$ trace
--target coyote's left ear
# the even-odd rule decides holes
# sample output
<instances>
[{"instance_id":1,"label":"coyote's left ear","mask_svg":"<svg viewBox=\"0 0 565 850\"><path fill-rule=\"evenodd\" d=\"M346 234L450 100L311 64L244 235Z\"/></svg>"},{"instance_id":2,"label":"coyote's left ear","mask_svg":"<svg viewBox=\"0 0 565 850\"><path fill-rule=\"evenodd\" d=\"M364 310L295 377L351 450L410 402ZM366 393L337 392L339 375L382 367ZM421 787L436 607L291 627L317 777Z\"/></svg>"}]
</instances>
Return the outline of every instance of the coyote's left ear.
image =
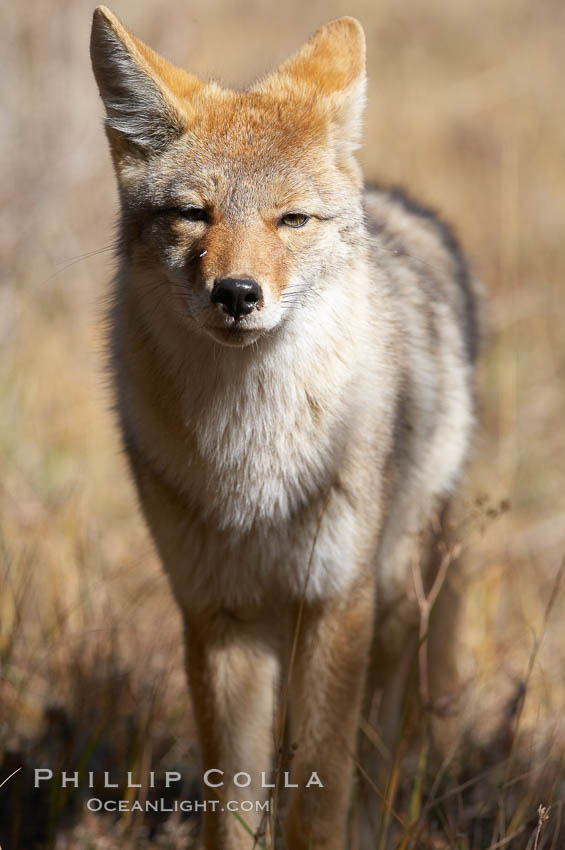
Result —
<instances>
[{"instance_id":1,"label":"coyote's left ear","mask_svg":"<svg viewBox=\"0 0 565 850\"><path fill-rule=\"evenodd\" d=\"M353 17L343 17L329 23L318 30L302 48L257 86L256 90L282 94L312 96L324 102L329 110L338 140L347 145L350 152L359 146L362 126L361 121L365 100L366 77L365 62L365 38L361 24Z\"/></svg>"}]
</instances>

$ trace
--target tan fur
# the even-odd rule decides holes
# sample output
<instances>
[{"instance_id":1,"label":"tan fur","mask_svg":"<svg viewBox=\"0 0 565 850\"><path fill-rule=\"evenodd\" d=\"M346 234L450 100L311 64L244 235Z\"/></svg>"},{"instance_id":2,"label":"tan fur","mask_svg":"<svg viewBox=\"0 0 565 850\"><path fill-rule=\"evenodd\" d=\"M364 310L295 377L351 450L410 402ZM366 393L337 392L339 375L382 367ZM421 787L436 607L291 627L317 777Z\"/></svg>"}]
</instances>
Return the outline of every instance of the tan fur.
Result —
<instances>
[{"instance_id":1,"label":"tan fur","mask_svg":"<svg viewBox=\"0 0 565 850\"><path fill-rule=\"evenodd\" d=\"M364 189L354 152L359 143L365 84L364 39L360 25L350 17L331 22L276 71L243 93L226 90L176 69L131 35L108 9L99 6L94 15L91 49L94 71L107 112L107 130L122 202L119 264L112 314L112 363L120 424L142 506L185 621L188 674L205 769L225 770L226 784L220 791L204 787L207 800L265 799L259 775L272 776L287 715L293 789L288 800L287 838L290 850L343 850L356 734L371 647L371 676L383 693L381 717L384 731L394 738L404 687L413 661L417 616L411 571L417 541L453 490L467 455L473 419L473 368L476 352L476 292L449 229L396 193ZM232 813L206 812L204 838L208 850L251 848L253 840ZM225 277L253 279L260 287L260 299L244 317L235 317L210 297ZM238 788L230 777L243 770L254 777L251 788ZM431 648L443 655L450 639L431 639ZM260 828L261 814L245 814L251 832ZM325 787L303 787L314 771ZM294 227L288 215L306 215L304 226Z\"/></svg>"}]
</instances>

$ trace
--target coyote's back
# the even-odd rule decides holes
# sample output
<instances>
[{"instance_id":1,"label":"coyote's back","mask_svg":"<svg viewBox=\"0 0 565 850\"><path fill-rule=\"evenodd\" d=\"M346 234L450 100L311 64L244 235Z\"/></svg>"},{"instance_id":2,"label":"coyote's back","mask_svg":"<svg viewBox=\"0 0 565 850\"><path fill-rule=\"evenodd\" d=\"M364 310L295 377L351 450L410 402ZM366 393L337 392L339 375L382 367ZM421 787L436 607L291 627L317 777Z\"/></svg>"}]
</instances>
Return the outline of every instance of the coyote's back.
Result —
<instances>
[{"instance_id":1,"label":"coyote's back","mask_svg":"<svg viewBox=\"0 0 565 850\"><path fill-rule=\"evenodd\" d=\"M242 93L201 81L165 61L127 31L111 12L101 6L94 15L91 48L94 71L107 112L106 128L120 190L121 216L120 261L111 316L112 360L120 425L143 509L185 621L188 674L205 771L205 846L230 850L253 846L252 834L266 828L268 842L274 835L272 782L283 782L277 751L292 744L286 835L290 849L343 850L354 745L366 681L382 690L379 724L389 741L395 734L400 702L416 648L417 608L413 588L413 564L429 561L422 549L455 487L468 454L473 422L473 381L479 338L476 289L449 228L398 192L364 187L356 158L365 88L364 39L360 24L348 17L329 23L274 73ZM257 808L237 817L223 808L253 799ZM447 671L450 639L444 631L442 668ZM430 700L447 685L432 675Z\"/></svg>"}]
</instances>

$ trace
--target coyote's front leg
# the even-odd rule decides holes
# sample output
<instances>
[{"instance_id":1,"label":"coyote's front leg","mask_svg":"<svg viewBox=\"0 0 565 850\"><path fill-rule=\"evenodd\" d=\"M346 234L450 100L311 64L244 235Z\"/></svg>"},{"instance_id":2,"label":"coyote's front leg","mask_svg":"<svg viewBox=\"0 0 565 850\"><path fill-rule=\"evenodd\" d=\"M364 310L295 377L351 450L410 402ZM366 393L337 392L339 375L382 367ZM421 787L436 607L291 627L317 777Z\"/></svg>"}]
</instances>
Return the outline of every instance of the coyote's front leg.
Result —
<instances>
[{"instance_id":1,"label":"coyote's front leg","mask_svg":"<svg viewBox=\"0 0 565 850\"><path fill-rule=\"evenodd\" d=\"M232 612L214 611L205 616L185 616L188 676L200 740L204 775L207 779L204 784L205 815L204 820L204 846L209 850L249 850L256 845L253 835L260 827L263 814L260 810L246 811L238 805L242 801L263 802L267 793L261 774L270 782L273 742L273 723L280 673L276 637L271 626L246 615L245 619ZM246 773L252 778L248 786Z\"/></svg>"},{"instance_id":2,"label":"coyote's front leg","mask_svg":"<svg viewBox=\"0 0 565 850\"><path fill-rule=\"evenodd\" d=\"M291 674L291 738L295 751L292 768L292 779L300 787L293 792L289 813L288 834L290 850L344 850L346 824L357 729L372 631L374 592L371 579L365 578L339 597L314 606L304 606L295 660Z\"/></svg>"}]
</instances>

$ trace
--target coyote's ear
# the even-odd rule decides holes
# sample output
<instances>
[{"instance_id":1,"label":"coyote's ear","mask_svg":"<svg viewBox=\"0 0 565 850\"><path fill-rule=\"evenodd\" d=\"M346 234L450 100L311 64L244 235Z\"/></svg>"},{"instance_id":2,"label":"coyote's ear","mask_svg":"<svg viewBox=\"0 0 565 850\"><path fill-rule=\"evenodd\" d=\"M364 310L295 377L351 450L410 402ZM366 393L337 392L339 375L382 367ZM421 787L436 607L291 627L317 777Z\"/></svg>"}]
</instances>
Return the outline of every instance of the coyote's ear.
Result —
<instances>
[{"instance_id":1,"label":"coyote's ear","mask_svg":"<svg viewBox=\"0 0 565 850\"><path fill-rule=\"evenodd\" d=\"M101 6L94 11L90 47L93 70L107 114L106 126L114 154L126 148L130 151L160 152L186 129L188 101L195 91L203 85L198 79L169 63L132 35L107 7Z\"/></svg>"},{"instance_id":2,"label":"coyote's ear","mask_svg":"<svg viewBox=\"0 0 565 850\"><path fill-rule=\"evenodd\" d=\"M300 50L257 86L257 90L282 94L314 96L326 102L340 141L346 144L350 151L358 147L361 133L361 121L365 100L366 77L365 64L365 38L361 24L353 17L342 17L320 28Z\"/></svg>"}]
</instances>

